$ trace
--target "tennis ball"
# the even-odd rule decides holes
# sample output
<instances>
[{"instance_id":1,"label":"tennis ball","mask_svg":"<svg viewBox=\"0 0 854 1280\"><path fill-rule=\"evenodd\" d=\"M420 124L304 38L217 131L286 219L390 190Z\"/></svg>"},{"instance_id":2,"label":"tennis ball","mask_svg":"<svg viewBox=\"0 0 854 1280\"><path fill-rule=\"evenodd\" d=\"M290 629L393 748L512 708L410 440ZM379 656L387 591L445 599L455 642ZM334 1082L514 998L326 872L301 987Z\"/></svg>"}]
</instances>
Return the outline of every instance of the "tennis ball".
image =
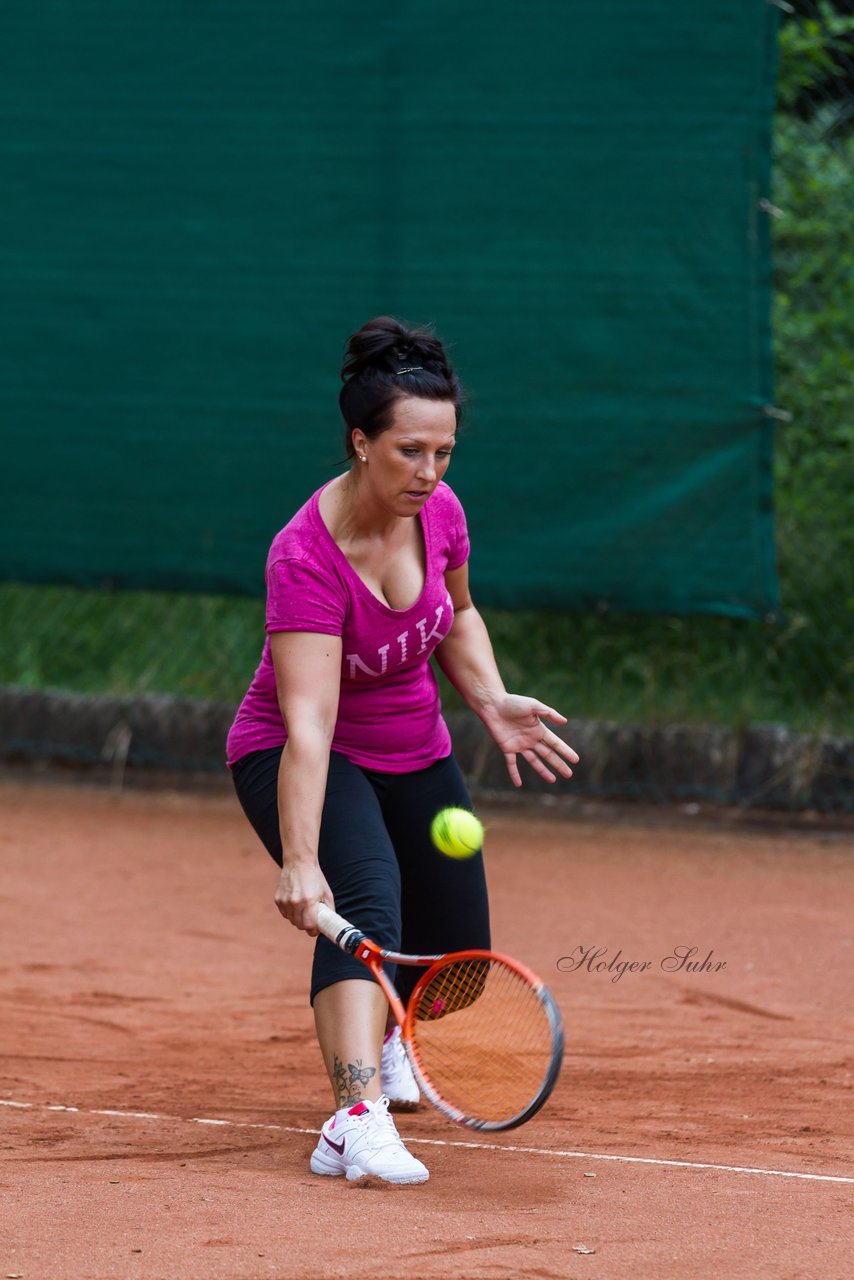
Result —
<instances>
[{"instance_id":1,"label":"tennis ball","mask_svg":"<svg viewBox=\"0 0 854 1280\"><path fill-rule=\"evenodd\" d=\"M481 849L484 837L484 829L478 818L468 810L457 808L447 808L436 814L431 826L431 839L439 851L451 858L462 859L468 858Z\"/></svg>"}]
</instances>

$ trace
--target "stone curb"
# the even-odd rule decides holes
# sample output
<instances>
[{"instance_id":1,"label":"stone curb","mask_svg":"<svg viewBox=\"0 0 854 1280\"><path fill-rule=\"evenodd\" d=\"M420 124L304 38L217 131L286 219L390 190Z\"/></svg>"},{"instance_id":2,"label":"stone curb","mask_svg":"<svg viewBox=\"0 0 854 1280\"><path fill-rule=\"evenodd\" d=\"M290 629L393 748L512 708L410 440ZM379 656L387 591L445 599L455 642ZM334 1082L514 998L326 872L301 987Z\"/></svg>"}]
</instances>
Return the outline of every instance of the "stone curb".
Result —
<instances>
[{"instance_id":1,"label":"stone curb","mask_svg":"<svg viewBox=\"0 0 854 1280\"><path fill-rule=\"evenodd\" d=\"M560 731L583 760L572 780L549 786L523 764L526 792L659 802L711 801L717 804L838 814L854 812L854 740L838 736L797 734L779 725L753 725L742 731L706 726L644 726L575 719ZM224 774L224 739L233 715L232 705L155 695L108 697L0 687L0 763L48 762L73 764L123 777L126 770ZM513 791L500 755L474 713L463 711L447 714L456 754L470 785L481 791Z\"/></svg>"}]
</instances>

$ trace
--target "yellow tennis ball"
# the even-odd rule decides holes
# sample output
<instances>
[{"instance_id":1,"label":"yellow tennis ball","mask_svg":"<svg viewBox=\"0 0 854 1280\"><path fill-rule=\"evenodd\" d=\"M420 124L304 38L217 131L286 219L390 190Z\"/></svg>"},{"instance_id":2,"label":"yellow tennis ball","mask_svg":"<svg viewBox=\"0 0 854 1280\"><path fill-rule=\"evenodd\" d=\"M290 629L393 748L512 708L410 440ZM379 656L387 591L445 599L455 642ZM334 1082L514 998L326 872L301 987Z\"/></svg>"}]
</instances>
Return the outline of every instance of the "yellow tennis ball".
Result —
<instances>
[{"instance_id":1,"label":"yellow tennis ball","mask_svg":"<svg viewBox=\"0 0 854 1280\"><path fill-rule=\"evenodd\" d=\"M482 848L484 836L484 829L482 824L474 814L467 810L459 808L448 808L437 813L431 825L431 839L439 851L451 858L462 859L470 857Z\"/></svg>"}]
</instances>

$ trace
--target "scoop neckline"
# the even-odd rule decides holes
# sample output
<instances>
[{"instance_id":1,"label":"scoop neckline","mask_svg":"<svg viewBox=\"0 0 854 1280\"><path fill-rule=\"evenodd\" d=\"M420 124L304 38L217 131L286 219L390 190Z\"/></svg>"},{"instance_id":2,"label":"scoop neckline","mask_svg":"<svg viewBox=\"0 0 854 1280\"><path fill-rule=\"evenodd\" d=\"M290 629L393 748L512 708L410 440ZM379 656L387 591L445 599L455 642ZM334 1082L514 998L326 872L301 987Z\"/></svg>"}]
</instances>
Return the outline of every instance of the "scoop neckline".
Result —
<instances>
[{"instance_id":1,"label":"scoop neckline","mask_svg":"<svg viewBox=\"0 0 854 1280\"><path fill-rule=\"evenodd\" d=\"M356 583L363 596L380 611L389 616L401 618L416 610L422 602L428 587L430 556L428 532L428 523L425 513L430 500L429 497L417 514L421 525L425 554L425 567L424 582L420 593L412 605L404 609L395 609L375 595L351 564L326 525L319 508L320 495L337 477L333 477L312 495L311 503L312 515L331 546L335 555L340 561L349 577Z\"/></svg>"}]
</instances>

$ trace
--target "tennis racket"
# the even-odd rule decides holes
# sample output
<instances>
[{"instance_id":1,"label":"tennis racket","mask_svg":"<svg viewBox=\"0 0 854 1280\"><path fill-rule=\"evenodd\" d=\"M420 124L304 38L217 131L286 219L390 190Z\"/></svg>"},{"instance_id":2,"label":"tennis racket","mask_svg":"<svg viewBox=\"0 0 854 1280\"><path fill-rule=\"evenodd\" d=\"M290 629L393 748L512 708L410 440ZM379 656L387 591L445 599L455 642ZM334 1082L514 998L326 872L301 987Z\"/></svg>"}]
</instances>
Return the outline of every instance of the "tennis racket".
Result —
<instances>
[{"instance_id":1,"label":"tennis racket","mask_svg":"<svg viewBox=\"0 0 854 1280\"><path fill-rule=\"evenodd\" d=\"M402 1043L422 1092L436 1108L454 1121L475 1129L493 1131L513 1128L529 1120L541 1108L553 1090L561 1068L564 1046L562 1019L551 993L533 972L507 956L483 949L428 956L403 955L380 947L356 927L321 903L317 913L317 929L340 949L363 962L382 987L401 1032ZM426 967L405 1007L382 966L386 963Z\"/></svg>"}]
</instances>

